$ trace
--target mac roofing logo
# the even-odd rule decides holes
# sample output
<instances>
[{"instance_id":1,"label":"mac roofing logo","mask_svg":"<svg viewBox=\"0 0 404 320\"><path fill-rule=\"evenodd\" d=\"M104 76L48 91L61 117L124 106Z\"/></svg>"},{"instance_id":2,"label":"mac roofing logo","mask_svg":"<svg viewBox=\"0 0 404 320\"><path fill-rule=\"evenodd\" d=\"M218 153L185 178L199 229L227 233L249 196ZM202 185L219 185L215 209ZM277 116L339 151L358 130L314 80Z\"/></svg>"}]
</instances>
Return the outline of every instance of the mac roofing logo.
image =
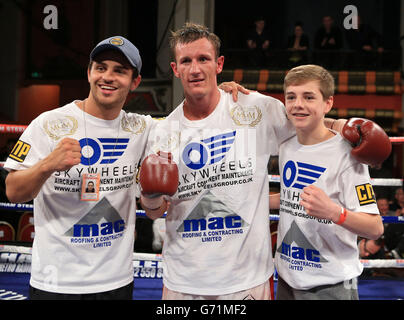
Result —
<instances>
[{"instance_id":1,"label":"mac roofing logo","mask_svg":"<svg viewBox=\"0 0 404 320\"><path fill-rule=\"evenodd\" d=\"M284 236L280 245L277 250L278 253L300 260L306 260L314 262L328 262L328 260L322 256L320 252L316 249L312 245L300 229L295 221L293 221L289 229ZM295 244L295 246L292 245Z\"/></svg>"},{"instance_id":2,"label":"mac roofing logo","mask_svg":"<svg viewBox=\"0 0 404 320\"><path fill-rule=\"evenodd\" d=\"M322 167L313 165L306 163L300 162L296 162L289 160L285 165L283 169L282 179L284 184L287 188L291 186L292 188L302 189L307 186L312 184L317 181L322 174L327 169Z\"/></svg>"},{"instance_id":3,"label":"mac roofing logo","mask_svg":"<svg viewBox=\"0 0 404 320\"><path fill-rule=\"evenodd\" d=\"M231 132L217 135L206 139L200 140L200 142L191 142L186 145L182 153L182 159L186 166L194 170L202 169L206 164L213 164L223 159L228 151L229 151L235 139L236 131Z\"/></svg>"},{"instance_id":4,"label":"mac roofing logo","mask_svg":"<svg viewBox=\"0 0 404 320\"><path fill-rule=\"evenodd\" d=\"M104 198L99 202L84 216L73 226L65 232L64 236L75 237L93 237L103 235L103 236L115 233L123 232L125 228L125 222L118 212L110 203L107 198Z\"/></svg>"},{"instance_id":5,"label":"mac roofing logo","mask_svg":"<svg viewBox=\"0 0 404 320\"><path fill-rule=\"evenodd\" d=\"M243 228L249 225L249 224L232 210L228 208L226 204L211 192L207 191L192 210L182 224L177 228L177 232L193 232L209 230L218 230Z\"/></svg>"},{"instance_id":6,"label":"mac roofing logo","mask_svg":"<svg viewBox=\"0 0 404 320\"><path fill-rule=\"evenodd\" d=\"M83 138L79 141L82 149L82 153L81 162L82 165L92 165L96 163L101 159L100 164L111 164L118 160L119 157L123 155L124 151L127 147L129 140L128 138L97 138L96 140L89 138Z\"/></svg>"}]
</instances>

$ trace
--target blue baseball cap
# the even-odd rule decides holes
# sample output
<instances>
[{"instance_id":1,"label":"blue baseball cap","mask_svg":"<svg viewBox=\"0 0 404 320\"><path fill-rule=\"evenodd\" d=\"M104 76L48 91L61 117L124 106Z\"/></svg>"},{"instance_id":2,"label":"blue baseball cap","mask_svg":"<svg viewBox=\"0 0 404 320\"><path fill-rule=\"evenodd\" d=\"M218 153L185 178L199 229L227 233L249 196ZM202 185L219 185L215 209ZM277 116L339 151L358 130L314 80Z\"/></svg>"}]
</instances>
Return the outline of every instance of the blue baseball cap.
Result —
<instances>
[{"instance_id":1,"label":"blue baseball cap","mask_svg":"<svg viewBox=\"0 0 404 320\"><path fill-rule=\"evenodd\" d=\"M90 54L90 59L93 60L96 55L103 51L112 49L115 50L119 50L128 60L131 65L137 69L140 74L142 65L142 61L140 56L139 51L130 41L125 38L121 36L114 36L104 40L97 44Z\"/></svg>"}]
</instances>

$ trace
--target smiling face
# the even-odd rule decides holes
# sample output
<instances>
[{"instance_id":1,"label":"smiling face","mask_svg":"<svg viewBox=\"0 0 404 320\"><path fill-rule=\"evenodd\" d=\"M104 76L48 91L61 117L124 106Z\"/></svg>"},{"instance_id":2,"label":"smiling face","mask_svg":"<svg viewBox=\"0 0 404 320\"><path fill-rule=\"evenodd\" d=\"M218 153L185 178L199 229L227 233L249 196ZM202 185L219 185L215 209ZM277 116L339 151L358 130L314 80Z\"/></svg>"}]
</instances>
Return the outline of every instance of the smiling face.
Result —
<instances>
[{"instance_id":1,"label":"smiling face","mask_svg":"<svg viewBox=\"0 0 404 320\"><path fill-rule=\"evenodd\" d=\"M295 127L298 134L301 132L307 134L314 134L325 128L324 123L324 115L329 112L333 104L333 95L326 99L325 100L320 90L319 81L309 81L301 84L293 84L286 87L285 94L285 104L288 117Z\"/></svg>"},{"instance_id":2,"label":"smiling face","mask_svg":"<svg viewBox=\"0 0 404 320\"><path fill-rule=\"evenodd\" d=\"M134 78L132 77L134 70L124 56L116 50L106 50L97 55L91 64L88 70L88 81L90 84L90 94L98 107L107 109L122 108L129 92L137 87L140 82L140 76Z\"/></svg>"},{"instance_id":3,"label":"smiling face","mask_svg":"<svg viewBox=\"0 0 404 320\"><path fill-rule=\"evenodd\" d=\"M216 59L216 54L213 44L207 38L203 38L187 43L178 43L175 48L175 62L170 63L175 76L181 79L185 95L189 99L200 99L213 94L217 88L217 75L223 70L224 57L221 56Z\"/></svg>"}]
</instances>

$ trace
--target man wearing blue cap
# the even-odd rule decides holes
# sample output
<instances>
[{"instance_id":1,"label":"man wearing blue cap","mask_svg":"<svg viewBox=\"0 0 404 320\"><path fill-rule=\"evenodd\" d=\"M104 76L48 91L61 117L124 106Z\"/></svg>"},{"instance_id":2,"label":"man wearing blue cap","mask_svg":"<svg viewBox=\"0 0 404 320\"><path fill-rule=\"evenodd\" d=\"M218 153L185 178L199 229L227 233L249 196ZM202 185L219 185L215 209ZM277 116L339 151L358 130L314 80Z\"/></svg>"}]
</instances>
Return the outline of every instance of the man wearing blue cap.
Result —
<instances>
[{"instance_id":1,"label":"man wearing blue cap","mask_svg":"<svg viewBox=\"0 0 404 320\"><path fill-rule=\"evenodd\" d=\"M129 92L135 90L140 82L141 59L137 48L125 38L118 36L101 41L91 53L87 75L91 91L86 99L74 101L64 106L41 114L27 127L4 166L10 172L7 178L7 195L10 201L16 203L34 200L35 235L32 252L32 266L30 284L30 299L132 299L133 285L133 268L132 261L136 214L135 183L136 167L142 158L147 138L153 121L151 117L125 112L122 108ZM93 184L95 191L90 193L85 190L89 182Z\"/></svg>"}]
</instances>

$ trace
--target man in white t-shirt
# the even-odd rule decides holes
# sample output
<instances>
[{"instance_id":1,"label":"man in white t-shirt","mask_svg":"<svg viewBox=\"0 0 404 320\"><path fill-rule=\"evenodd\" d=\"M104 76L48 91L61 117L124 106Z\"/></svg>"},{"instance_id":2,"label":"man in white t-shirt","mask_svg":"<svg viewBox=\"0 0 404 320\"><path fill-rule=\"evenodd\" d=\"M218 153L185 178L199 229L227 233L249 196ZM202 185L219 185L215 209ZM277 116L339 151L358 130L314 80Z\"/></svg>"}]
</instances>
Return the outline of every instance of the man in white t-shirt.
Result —
<instances>
[{"instance_id":1,"label":"man in white t-shirt","mask_svg":"<svg viewBox=\"0 0 404 320\"><path fill-rule=\"evenodd\" d=\"M321 67L314 65L298 66L289 71L285 79L285 104L288 117L296 129L296 135L282 144L279 151L279 160L281 191L278 195L271 196L271 208L280 208L280 220L278 226L277 246L275 262L279 277L277 289L277 299L342 299L347 300L358 299L356 279L362 272L363 267L359 260L357 244L357 235L371 239L378 239L383 234L383 225L380 217L371 183L367 166L358 162L351 154L351 146L337 133L324 126L324 116L333 106L334 81L330 73ZM380 131L384 139L384 130L375 127L376 133Z\"/></svg>"},{"instance_id":2,"label":"man in white t-shirt","mask_svg":"<svg viewBox=\"0 0 404 320\"><path fill-rule=\"evenodd\" d=\"M159 123L149 138L148 153L171 152L179 171L179 183L177 193L171 197L166 219L166 234L163 247L164 267L163 299L271 299L270 279L274 270L269 233L269 187L267 167L270 156L278 154L278 145L293 135L294 130L287 118L283 104L277 99L254 92L247 95L239 95L237 103L233 101L231 95L217 88L217 75L223 70L224 56L219 56L220 40L204 26L188 23L183 28L173 33L171 41L175 61L171 63L174 75L180 79L184 88L185 100L167 118ZM149 217L156 219L164 213L166 202L163 196L150 199L142 195L141 200Z\"/></svg>"},{"instance_id":3,"label":"man in white t-shirt","mask_svg":"<svg viewBox=\"0 0 404 320\"><path fill-rule=\"evenodd\" d=\"M142 158L153 121L151 117L125 112L122 108L129 92L136 89L140 82L141 59L137 49L128 39L118 36L101 41L91 52L88 73L90 91L87 99L74 101L64 106L41 114L30 124L21 136L6 162L5 168L10 171L6 180L8 197L11 202L24 202L34 199L35 238L33 243L30 288L30 299L132 299L133 283L133 268L132 261L136 214L135 179L138 164ZM85 191L88 184L94 186L94 190Z\"/></svg>"}]
</instances>

